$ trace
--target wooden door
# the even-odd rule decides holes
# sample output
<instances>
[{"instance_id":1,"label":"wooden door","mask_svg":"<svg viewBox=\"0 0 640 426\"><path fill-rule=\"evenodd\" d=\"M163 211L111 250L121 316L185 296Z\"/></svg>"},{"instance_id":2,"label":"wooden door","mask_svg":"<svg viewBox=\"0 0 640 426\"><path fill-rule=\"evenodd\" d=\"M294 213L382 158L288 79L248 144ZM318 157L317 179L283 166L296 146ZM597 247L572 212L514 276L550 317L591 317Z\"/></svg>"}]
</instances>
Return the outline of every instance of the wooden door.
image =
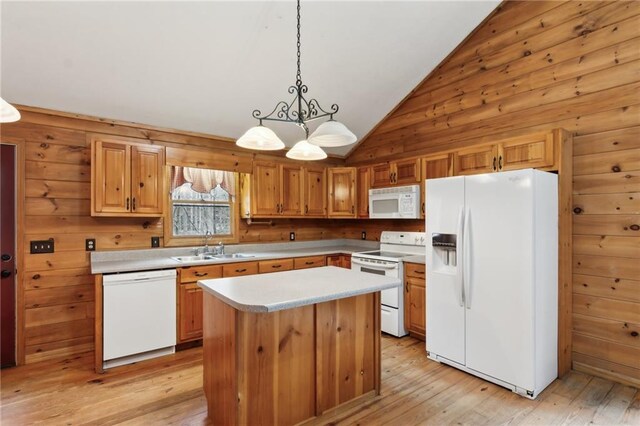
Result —
<instances>
[{"instance_id":1,"label":"wooden door","mask_svg":"<svg viewBox=\"0 0 640 426\"><path fill-rule=\"evenodd\" d=\"M1 274L0 285L0 310L2 314L0 318L0 367L12 367L16 365L16 264L16 253L16 167L17 149L15 145L1 144L0 149L1 172L0 181L0 231L0 252L1 256L0 263Z\"/></svg>"},{"instance_id":2,"label":"wooden door","mask_svg":"<svg viewBox=\"0 0 640 426\"><path fill-rule=\"evenodd\" d=\"M127 213L131 211L131 146L125 143L102 140L96 140L94 147L94 169L92 182L94 194L94 200L92 214L101 213Z\"/></svg>"},{"instance_id":3,"label":"wooden door","mask_svg":"<svg viewBox=\"0 0 640 426\"><path fill-rule=\"evenodd\" d=\"M150 145L146 146L133 145L131 149L131 212L140 214L157 215L161 215L163 211L164 163L164 147Z\"/></svg>"},{"instance_id":4,"label":"wooden door","mask_svg":"<svg viewBox=\"0 0 640 426\"><path fill-rule=\"evenodd\" d=\"M202 337L203 329L203 290L195 283L189 283L187 284L179 284L179 324L178 337L180 342L183 342L200 338Z\"/></svg>"},{"instance_id":5,"label":"wooden door","mask_svg":"<svg viewBox=\"0 0 640 426\"><path fill-rule=\"evenodd\" d=\"M302 189L303 191L303 168L298 166L285 164L281 166L280 171L281 193L280 210L280 214L286 216L301 216L303 213L302 207L303 203Z\"/></svg>"},{"instance_id":6,"label":"wooden door","mask_svg":"<svg viewBox=\"0 0 640 426\"><path fill-rule=\"evenodd\" d=\"M328 213L329 217L356 217L355 204L356 182L356 169L351 167L328 168L329 200L329 209Z\"/></svg>"},{"instance_id":7,"label":"wooden door","mask_svg":"<svg viewBox=\"0 0 640 426\"><path fill-rule=\"evenodd\" d=\"M409 305L405 308L405 312L408 313L407 329L412 335L425 339L426 321L426 309L425 311L426 295L424 281L413 278L408 278L405 287L405 291L408 292L408 297Z\"/></svg>"},{"instance_id":8,"label":"wooden door","mask_svg":"<svg viewBox=\"0 0 640 426\"><path fill-rule=\"evenodd\" d=\"M491 145L489 146L473 147L460 150L454 153L454 171L455 175L466 175L486 173L497 171L497 145Z\"/></svg>"},{"instance_id":9,"label":"wooden door","mask_svg":"<svg viewBox=\"0 0 640 426\"><path fill-rule=\"evenodd\" d=\"M392 174L391 178L394 185L409 185L419 183L421 179L420 159L409 159L411 160L398 161L394 162L392 168Z\"/></svg>"},{"instance_id":10,"label":"wooden door","mask_svg":"<svg viewBox=\"0 0 640 426\"><path fill-rule=\"evenodd\" d=\"M276 163L260 162L255 162L253 170L253 184L251 185L252 197L252 207L254 216L274 216L279 215L280 207L280 188L279 167Z\"/></svg>"},{"instance_id":11,"label":"wooden door","mask_svg":"<svg viewBox=\"0 0 640 426\"><path fill-rule=\"evenodd\" d=\"M384 187L392 185L392 167L390 163L381 163L383 164L372 165L370 171L371 175L370 184L372 188Z\"/></svg>"},{"instance_id":12,"label":"wooden door","mask_svg":"<svg viewBox=\"0 0 640 426\"><path fill-rule=\"evenodd\" d=\"M371 167L359 167L357 170L357 216L363 218L369 218L369 194L371 174Z\"/></svg>"},{"instance_id":13,"label":"wooden door","mask_svg":"<svg viewBox=\"0 0 640 426\"><path fill-rule=\"evenodd\" d=\"M498 144L498 170L513 170L527 168L542 168L549 167L554 165L554 155L553 132L544 132L515 138L504 141Z\"/></svg>"},{"instance_id":14,"label":"wooden door","mask_svg":"<svg viewBox=\"0 0 640 426\"><path fill-rule=\"evenodd\" d=\"M305 173L304 184L305 188L304 193L305 196L304 215L308 217L326 217L327 191L326 172L324 168L306 168Z\"/></svg>"},{"instance_id":15,"label":"wooden door","mask_svg":"<svg viewBox=\"0 0 640 426\"><path fill-rule=\"evenodd\" d=\"M453 163L452 154L444 154L422 158L422 178L421 185L424 185L424 181L430 179L446 177L453 175ZM421 196L422 200L421 205L421 215L423 218L425 213L426 199L425 188L422 186Z\"/></svg>"}]
</instances>

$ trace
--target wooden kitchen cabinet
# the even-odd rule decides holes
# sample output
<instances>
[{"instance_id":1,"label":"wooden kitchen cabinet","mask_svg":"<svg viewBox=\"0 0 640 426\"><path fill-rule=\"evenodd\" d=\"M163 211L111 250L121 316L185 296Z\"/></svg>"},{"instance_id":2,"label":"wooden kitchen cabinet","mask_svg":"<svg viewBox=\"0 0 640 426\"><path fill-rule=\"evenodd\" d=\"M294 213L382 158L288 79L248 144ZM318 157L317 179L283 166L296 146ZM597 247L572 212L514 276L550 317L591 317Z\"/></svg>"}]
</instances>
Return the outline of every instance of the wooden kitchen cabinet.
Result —
<instances>
[{"instance_id":1,"label":"wooden kitchen cabinet","mask_svg":"<svg viewBox=\"0 0 640 426\"><path fill-rule=\"evenodd\" d=\"M278 164L269 162L256 162L254 163L251 186L251 213L255 216L276 216L280 215L281 192L280 166Z\"/></svg>"},{"instance_id":2,"label":"wooden kitchen cabinet","mask_svg":"<svg viewBox=\"0 0 640 426\"><path fill-rule=\"evenodd\" d=\"M92 193L91 216L137 216L154 217L163 215L164 159L164 147L154 145L133 143L115 138L105 137L94 137L92 141L91 189Z\"/></svg>"},{"instance_id":3,"label":"wooden kitchen cabinet","mask_svg":"<svg viewBox=\"0 0 640 426\"><path fill-rule=\"evenodd\" d=\"M357 216L360 218L369 218L369 190L371 186L371 167L359 167L357 170L357 179L356 183L357 191Z\"/></svg>"},{"instance_id":4,"label":"wooden kitchen cabinet","mask_svg":"<svg viewBox=\"0 0 640 426\"><path fill-rule=\"evenodd\" d=\"M394 186L397 185L407 185L416 184L421 181L420 171L420 158L415 159L401 160L384 163L371 166L371 188Z\"/></svg>"},{"instance_id":5,"label":"wooden kitchen cabinet","mask_svg":"<svg viewBox=\"0 0 640 426\"><path fill-rule=\"evenodd\" d=\"M426 198L424 184L425 186L425 180L453 176L453 154L443 154L441 155L436 155L422 158L421 167L422 171L421 172L422 177L421 186L421 217L424 218L425 214Z\"/></svg>"},{"instance_id":6,"label":"wooden kitchen cabinet","mask_svg":"<svg viewBox=\"0 0 640 426\"><path fill-rule=\"evenodd\" d=\"M303 172L302 167L286 164L280 165L281 185L280 214L284 216L302 216L303 190Z\"/></svg>"},{"instance_id":7,"label":"wooden kitchen cabinet","mask_svg":"<svg viewBox=\"0 0 640 426\"><path fill-rule=\"evenodd\" d=\"M555 158L554 153L554 140L552 132L542 132L508 139L503 141L498 144L498 170L503 171L530 168L545 168L553 166Z\"/></svg>"},{"instance_id":8,"label":"wooden kitchen cabinet","mask_svg":"<svg viewBox=\"0 0 640 426\"><path fill-rule=\"evenodd\" d=\"M336 255L330 255L326 257L326 265L330 266L343 267L341 268L351 269L351 254L338 254Z\"/></svg>"},{"instance_id":9,"label":"wooden kitchen cabinet","mask_svg":"<svg viewBox=\"0 0 640 426\"><path fill-rule=\"evenodd\" d=\"M258 270L260 274L276 272L287 271L294 269L294 260L290 258L288 259L279 259L260 261L258 264Z\"/></svg>"},{"instance_id":10,"label":"wooden kitchen cabinet","mask_svg":"<svg viewBox=\"0 0 640 426\"><path fill-rule=\"evenodd\" d=\"M222 277L222 265L202 265L200 266L183 267L178 269L177 320L177 329L178 343L182 343L202 338L203 304L203 291L197 284L198 280L217 278Z\"/></svg>"},{"instance_id":11,"label":"wooden kitchen cabinet","mask_svg":"<svg viewBox=\"0 0 640 426\"><path fill-rule=\"evenodd\" d=\"M404 293L405 301L405 308L404 317L405 327L411 336L424 340L426 335L426 270L425 265L414 263L405 263L405 289Z\"/></svg>"},{"instance_id":12,"label":"wooden kitchen cabinet","mask_svg":"<svg viewBox=\"0 0 640 426\"><path fill-rule=\"evenodd\" d=\"M328 217L355 218L357 214L355 210L356 196L356 168L352 167L337 167L328 169L328 190L329 194L328 207Z\"/></svg>"},{"instance_id":13,"label":"wooden kitchen cabinet","mask_svg":"<svg viewBox=\"0 0 640 426\"><path fill-rule=\"evenodd\" d=\"M249 275L258 274L258 262L252 261L254 262L242 262L227 264L222 265L223 274L221 275L224 277L231 277Z\"/></svg>"},{"instance_id":14,"label":"wooden kitchen cabinet","mask_svg":"<svg viewBox=\"0 0 640 426\"><path fill-rule=\"evenodd\" d=\"M304 167L304 217L326 217L327 209L327 181L325 168L317 167Z\"/></svg>"},{"instance_id":15,"label":"wooden kitchen cabinet","mask_svg":"<svg viewBox=\"0 0 640 426\"><path fill-rule=\"evenodd\" d=\"M294 258L294 269L304 269L317 267L321 267L326 265L326 261L325 256L321 255L319 256L311 256L298 258Z\"/></svg>"},{"instance_id":16,"label":"wooden kitchen cabinet","mask_svg":"<svg viewBox=\"0 0 640 426\"><path fill-rule=\"evenodd\" d=\"M460 150L454 153L454 171L455 175L467 175L485 173L489 173L497 170L497 145L490 145L488 146L473 147Z\"/></svg>"}]
</instances>

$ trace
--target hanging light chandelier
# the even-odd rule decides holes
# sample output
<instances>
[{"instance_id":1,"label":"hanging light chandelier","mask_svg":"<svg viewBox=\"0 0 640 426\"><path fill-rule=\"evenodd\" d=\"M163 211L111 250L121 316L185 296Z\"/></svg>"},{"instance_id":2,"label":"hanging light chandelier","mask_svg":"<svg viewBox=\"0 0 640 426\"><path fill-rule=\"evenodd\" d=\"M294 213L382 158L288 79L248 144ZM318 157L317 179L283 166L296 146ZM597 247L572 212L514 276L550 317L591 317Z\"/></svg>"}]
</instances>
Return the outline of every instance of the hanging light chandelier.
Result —
<instances>
[{"instance_id":1,"label":"hanging light chandelier","mask_svg":"<svg viewBox=\"0 0 640 426\"><path fill-rule=\"evenodd\" d=\"M236 141L237 146L258 150L279 150L285 148L285 145L275 133L263 125L263 121L272 121L292 123L297 125L305 131L305 139L298 142L285 154L289 158L300 160L319 160L328 157L321 147L338 147L348 145L356 142L357 138L346 126L333 118L339 108L337 104L332 104L328 111L323 109L315 98L308 100L304 97L308 90L307 86L302 83L301 73L300 10L300 0L297 0L297 66L296 83L288 88L288 93L296 96L289 102L282 101L278 102L271 112L265 115L258 109L253 111L252 116L258 120L259 124L249 130ZM329 120L323 123L309 136L308 122L329 116Z\"/></svg>"},{"instance_id":2,"label":"hanging light chandelier","mask_svg":"<svg viewBox=\"0 0 640 426\"><path fill-rule=\"evenodd\" d=\"M4 100L5 99L0 98L0 123L5 123L14 122L20 120L21 116L18 110L12 105Z\"/></svg>"}]
</instances>

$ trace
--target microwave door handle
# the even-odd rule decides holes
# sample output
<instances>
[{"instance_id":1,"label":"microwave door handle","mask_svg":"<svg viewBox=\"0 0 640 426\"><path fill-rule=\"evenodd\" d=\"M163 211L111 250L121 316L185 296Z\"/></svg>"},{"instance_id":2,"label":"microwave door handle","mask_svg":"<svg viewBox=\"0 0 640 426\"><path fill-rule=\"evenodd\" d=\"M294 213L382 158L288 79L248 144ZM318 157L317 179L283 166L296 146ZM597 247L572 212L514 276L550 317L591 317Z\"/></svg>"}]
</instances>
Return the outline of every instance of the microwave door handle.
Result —
<instances>
[{"instance_id":1,"label":"microwave door handle","mask_svg":"<svg viewBox=\"0 0 640 426\"><path fill-rule=\"evenodd\" d=\"M464 241L464 207L460 207L459 216L458 214L457 234L456 267L456 294L460 308L464 306L463 297L464 275L464 271L463 267L464 263L464 255L463 251Z\"/></svg>"},{"instance_id":2,"label":"microwave door handle","mask_svg":"<svg viewBox=\"0 0 640 426\"><path fill-rule=\"evenodd\" d=\"M352 257L351 261L353 265L354 264L360 265L368 267L372 269L393 269L397 268L397 265L383 265L377 264L375 265L363 262L357 260Z\"/></svg>"}]
</instances>

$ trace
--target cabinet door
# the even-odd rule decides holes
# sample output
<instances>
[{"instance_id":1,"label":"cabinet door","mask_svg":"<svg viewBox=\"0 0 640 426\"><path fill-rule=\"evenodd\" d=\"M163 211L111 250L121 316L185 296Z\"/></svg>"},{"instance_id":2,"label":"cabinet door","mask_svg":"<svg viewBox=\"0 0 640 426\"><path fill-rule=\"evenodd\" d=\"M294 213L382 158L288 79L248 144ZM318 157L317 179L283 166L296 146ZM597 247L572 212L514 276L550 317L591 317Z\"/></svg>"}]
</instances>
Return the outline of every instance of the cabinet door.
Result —
<instances>
[{"instance_id":1,"label":"cabinet door","mask_svg":"<svg viewBox=\"0 0 640 426\"><path fill-rule=\"evenodd\" d=\"M497 145L490 145L492 146L473 147L461 150L454 153L454 171L455 175L465 175L487 173L497 171Z\"/></svg>"},{"instance_id":2,"label":"cabinet door","mask_svg":"<svg viewBox=\"0 0 640 426\"><path fill-rule=\"evenodd\" d=\"M409 278L406 285L408 287L409 299L408 313L409 315L408 328L411 333L424 339L426 327L426 313L425 309L426 297L424 282L413 278Z\"/></svg>"},{"instance_id":3,"label":"cabinet door","mask_svg":"<svg viewBox=\"0 0 640 426\"><path fill-rule=\"evenodd\" d=\"M553 133L549 132L544 132L515 138L502 142L498 144L498 170L513 170L527 168L541 168L553 166L554 162L554 156Z\"/></svg>"},{"instance_id":4,"label":"cabinet door","mask_svg":"<svg viewBox=\"0 0 640 426\"><path fill-rule=\"evenodd\" d=\"M420 182L420 159L410 159L412 160L398 161L393 163L392 170L392 174L391 178L394 185L406 185L415 184Z\"/></svg>"},{"instance_id":5,"label":"cabinet door","mask_svg":"<svg viewBox=\"0 0 640 426\"><path fill-rule=\"evenodd\" d=\"M337 168L328 168L329 194L329 217L356 217L355 207L356 177L356 169L351 167L341 167Z\"/></svg>"},{"instance_id":6,"label":"cabinet door","mask_svg":"<svg viewBox=\"0 0 640 426\"><path fill-rule=\"evenodd\" d=\"M162 214L163 209L164 161L164 148L157 146L136 146L131 147L131 210L133 213L146 214Z\"/></svg>"},{"instance_id":7,"label":"cabinet door","mask_svg":"<svg viewBox=\"0 0 640 426\"><path fill-rule=\"evenodd\" d=\"M253 170L253 176L254 180L251 186L252 196L252 208L254 216L274 216L279 215L280 205L280 188L279 167L276 163L255 162Z\"/></svg>"},{"instance_id":8,"label":"cabinet door","mask_svg":"<svg viewBox=\"0 0 640 426\"><path fill-rule=\"evenodd\" d=\"M325 266L326 262L325 256L308 256L310 257L294 258L294 269L303 269L319 267Z\"/></svg>"},{"instance_id":9,"label":"cabinet door","mask_svg":"<svg viewBox=\"0 0 640 426\"><path fill-rule=\"evenodd\" d=\"M452 154L446 154L434 156L426 157L422 159L422 178L421 185L423 185L425 180L446 177L453 175L453 163ZM424 185L421 192L422 203L421 204L421 216L424 218L426 202L424 187Z\"/></svg>"},{"instance_id":10,"label":"cabinet door","mask_svg":"<svg viewBox=\"0 0 640 426\"><path fill-rule=\"evenodd\" d=\"M308 217L326 217L327 188L326 177L326 172L324 168L306 168L305 171L305 192L304 190L305 198L304 215Z\"/></svg>"},{"instance_id":11,"label":"cabinet door","mask_svg":"<svg viewBox=\"0 0 640 426\"><path fill-rule=\"evenodd\" d=\"M290 258L288 259L280 259L260 261L258 264L258 270L260 274L267 273L275 272L288 271L294 269L294 260Z\"/></svg>"},{"instance_id":12,"label":"cabinet door","mask_svg":"<svg viewBox=\"0 0 640 426\"><path fill-rule=\"evenodd\" d=\"M223 277L229 277L251 275L258 274L258 262L252 261L254 262L244 262L228 264L223 265Z\"/></svg>"},{"instance_id":13,"label":"cabinet door","mask_svg":"<svg viewBox=\"0 0 640 426\"><path fill-rule=\"evenodd\" d=\"M361 167L357 169L357 216L363 218L369 218L369 194L371 174L371 167Z\"/></svg>"},{"instance_id":14,"label":"cabinet door","mask_svg":"<svg viewBox=\"0 0 640 426\"><path fill-rule=\"evenodd\" d=\"M102 140L97 140L94 147L95 153L94 157L95 167L93 174L94 205L95 213L128 213L131 209L131 146L127 144Z\"/></svg>"},{"instance_id":15,"label":"cabinet door","mask_svg":"<svg viewBox=\"0 0 640 426\"><path fill-rule=\"evenodd\" d=\"M392 169L390 163L384 163L371 166L371 178L370 182L372 188L383 187L392 185L392 181L391 177Z\"/></svg>"},{"instance_id":16,"label":"cabinet door","mask_svg":"<svg viewBox=\"0 0 640 426\"><path fill-rule=\"evenodd\" d=\"M300 166L282 165L280 170L281 182L281 197L280 214L287 216L302 216L302 206L303 200L302 196L303 184L303 171Z\"/></svg>"},{"instance_id":17,"label":"cabinet door","mask_svg":"<svg viewBox=\"0 0 640 426\"><path fill-rule=\"evenodd\" d=\"M327 266L331 266L342 267L342 256L340 255L331 255L326 257L326 264Z\"/></svg>"},{"instance_id":18,"label":"cabinet door","mask_svg":"<svg viewBox=\"0 0 640 426\"><path fill-rule=\"evenodd\" d=\"M351 269L351 255L345 254L343 254L341 260L341 265L342 267L347 269Z\"/></svg>"},{"instance_id":19,"label":"cabinet door","mask_svg":"<svg viewBox=\"0 0 640 426\"><path fill-rule=\"evenodd\" d=\"M202 337L203 327L203 290L195 283L179 284L179 327L178 334L180 343L181 342L197 339Z\"/></svg>"}]
</instances>

